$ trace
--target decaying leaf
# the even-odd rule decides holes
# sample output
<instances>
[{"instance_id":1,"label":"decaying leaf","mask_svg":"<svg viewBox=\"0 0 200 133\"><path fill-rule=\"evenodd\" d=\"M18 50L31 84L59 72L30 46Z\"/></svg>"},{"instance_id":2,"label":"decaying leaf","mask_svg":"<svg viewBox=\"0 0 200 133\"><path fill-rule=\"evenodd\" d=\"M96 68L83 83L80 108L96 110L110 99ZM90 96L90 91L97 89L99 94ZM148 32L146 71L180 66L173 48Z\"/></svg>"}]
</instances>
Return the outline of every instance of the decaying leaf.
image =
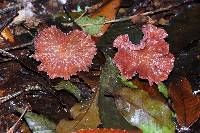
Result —
<instances>
[{"instance_id":1,"label":"decaying leaf","mask_svg":"<svg viewBox=\"0 0 200 133\"><path fill-rule=\"evenodd\" d=\"M106 2L105 3L107 2L107 4L104 4L106 5L100 8L99 9L98 11L93 14L92 13L92 18L96 18L98 16L104 16L106 21L112 20L115 19L117 11L118 11L121 1L122 0L102 0ZM101 36L107 31L110 25L111 24L106 24L102 27L101 32L99 32L96 36L100 37Z\"/></svg>"},{"instance_id":2,"label":"decaying leaf","mask_svg":"<svg viewBox=\"0 0 200 133\"><path fill-rule=\"evenodd\" d=\"M102 28L104 24L103 24L105 20L105 17L99 16L98 16L95 18L91 18L87 16L85 16L83 17L79 19L78 18L77 24L81 27L82 27L83 30L89 34L92 35L96 36L101 30L101 28Z\"/></svg>"},{"instance_id":3,"label":"decaying leaf","mask_svg":"<svg viewBox=\"0 0 200 133\"><path fill-rule=\"evenodd\" d=\"M200 116L200 96L192 94L192 90L191 85L188 80L184 77L180 77L180 78L171 82L169 86L169 96L170 96L172 100L173 106L172 106L175 111L177 115L177 120L181 127L190 127L193 123L197 121Z\"/></svg>"},{"instance_id":4,"label":"decaying leaf","mask_svg":"<svg viewBox=\"0 0 200 133\"><path fill-rule=\"evenodd\" d=\"M142 90L139 90L127 88L122 88L116 92L116 100L115 98L116 105L118 109L125 119L131 124L141 129L143 133L157 133L155 132L162 133L174 133L175 131L175 126L172 120L172 113L168 106L158 100L156 100L150 97L150 95L146 92Z\"/></svg>"},{"instance_id":5,"label":"decaying leaf","mask_svg":"<svg viewBox=\"0 0 200 133\"><path fill-rule=\"evenodd\" d=\"M14 36L11 32L9 28L5 27L7 28L3 28L5 29L1 32L1 36L10 43L14 43L15 39L14 41Z\"/></svg>"},{"instance_id":6,"label":"decaying leaf","mask_svg":"<svg viewBox=\"0 0 200 133\"><path fill-rule=\"evenodd\" d=\"M19 117L13 114L4 114L0 116L0 133L6 133L7 130L7 133L11 131L12 133L12 131L14 132L15 130L15 133L31 133L31 132L27 124L24 122L20 120L21 121L17 124L16 124L15 128L13 128L11 129L16 122L18 119L19 121Z\"/></svg>"},{"instance_id":7,"label":"decaying leaf","mask_svg":"<svg viewBox=\"0 0 200 133\"><path fill-rule=\"evenodd\" d=\"M54 122L45 117L46 116L41 115L31 112L26 112L24 116L25 119L29 127L32 131L34 133L41 133L39 132L46 133L55 133L56 126ZM17 111L21 113L23 112L23 109L19 108L17 108Z\"/></svg>"},{"instance_id":8,"label":"decaying leaf","mask_svg":"<svg viewBox=\"0 0 200 133\"><path fill-rule=\"evenodd\" d=\"M162 95L157 88L157 85L154 85L150 86L147 81L141 80L138 78L134 78L132 81L134 85L135 85L140 89L144 90L144 91L148 92L149 95L153 98L161 101L162 102L166 102L166 100Z\"/></svg>"},{"instance_id":9,"label":"decaying leaf","mask_svg":"<svg viewBox=\"0 0 200 133\"><path fill-rule=\"evenodd\" d=\"M130 130L137 130L136 127L135 127L131 125L122 117L117 109L113 98L104 96L109 93L112 93L122 87L121 83L117 81L117 77L119 74L119 72L117 68L110 57L106 57L106 62L101 75L100 78L100 89L99 102L98 100L99 105L101 121L104 128L112 128Z\"/></svg>"},{"instance_id":10,"label":"decaying leaf","mask_svg":"<svg viewBox=\"0 0 200 133\"><path fill-rule=\"evenodd\" d=\"M160 25L169 25L169 20L163 19L165 18L160 18L158 22Z\"/></svg>"},{"instance_id":11,"label":"decaying leaf","mask_svg":"<svg viewBox=\"0 0 200 133\"><path fill-rule=\"evenodd\" d=\"M20 128L21 132L22 133L31 133L31 132L27 124L21 124Z\"/></svg>"},{"instance_id":12,"label":"decaying leaf","mask_svg":"<svg viewBox=\"0 0 200 133\"><path fill-rule=\"evenodd\" d=\"M97 128L99 129L92 129L80 130L72 133L138 133L134 131L130 131L115 129L111 129L101 128L103 129Z\"/></svg>"},{"instance_id":13,"label":"decaying leaf","mask_svg":"<svg viewBox=\"0 0 200 133\"><path fill-rule=\"evenodd\" d=\"M63 89L72 94L78 99L76 100L80 100L81 98L81 92L78 87L71 83L70 81L63 80L60 82L55 86L53 87L57 90L63 90Z\"/></svg>"},{"instance_id":14,"label":"decaying leaf","mask_svg":"<svg viewBox=\"0 0 200 133\"><path fill-rule=\"evenodd\" d=\"M72 107L71 112L71 113L74 118L74 120L64 120L66 119L61 120L57 126L56 131L58 133L70 133L70 132L82 129L94 128L98 128L97 127L100 123L99 113L99 109L97 105L98 97L98 93L97 93L94 98L90 100L89 104L86 105L85 103L79 103L75 105Z\"/></svg>"}]
</instances>

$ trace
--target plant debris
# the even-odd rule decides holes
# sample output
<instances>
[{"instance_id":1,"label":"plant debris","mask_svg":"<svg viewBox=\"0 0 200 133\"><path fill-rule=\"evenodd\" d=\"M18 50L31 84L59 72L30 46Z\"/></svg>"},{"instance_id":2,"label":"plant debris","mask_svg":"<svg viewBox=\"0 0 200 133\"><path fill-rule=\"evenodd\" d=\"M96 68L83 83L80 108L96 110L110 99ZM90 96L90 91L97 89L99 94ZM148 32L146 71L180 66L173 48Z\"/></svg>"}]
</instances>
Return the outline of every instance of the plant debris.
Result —
<instances>
[{"instance_id":1,"label":"plant debris","mask_svg":"<svg viewBox=\"0 0 200 133\"><path fill-rule=\"evenodd\" d=\"M184 77L179 77L179 78L171 82L169 86L169 96L171 97L172 101L173 108L176 113L180 129L182 128L184 131L184 127L187 128L188 128L195 122L199 119L200 115L200 96L192 94L192 90L190 82Z\"/></svg>"},{"instance_id":2,"label":"plant debris","mask_svg":"<svg viewBox=\"0 0 200 133\"><path fill-rule=\"evenodd\" d=\"M172 113L168 106L158 100L152 99L148 93L142 90L135 90L127 88L122 88L115 93L116 97L115 100L117 108L126 120L133 125L139 127L142 131L144 133L153 133L157 132L170 133L174 133L175 131L175 126L172 120Z\"/></svg>"},{"instance_id":3,"label":"plant debris","mask_svg":"<svg viewBox=\"0 0 200 133\"><path fill-rule=\"evenodd\" d=\"M199 132L200 120L199 85L200 65L199 61L200 57L200 39L199 35L200 31L199 25L200 21L200 3L195 0L179 0L175 1L171 0L133 0L129 1L123 0L48 0L44 1L38 0L0 0L0 109L0 132L45 133L69 133L74 132L80 133L95 132L118 133L154 133L161 132L165 133L186 132L194 133ZM27 110L28 107L31 111Z\"/></svg>"}]
</instances>

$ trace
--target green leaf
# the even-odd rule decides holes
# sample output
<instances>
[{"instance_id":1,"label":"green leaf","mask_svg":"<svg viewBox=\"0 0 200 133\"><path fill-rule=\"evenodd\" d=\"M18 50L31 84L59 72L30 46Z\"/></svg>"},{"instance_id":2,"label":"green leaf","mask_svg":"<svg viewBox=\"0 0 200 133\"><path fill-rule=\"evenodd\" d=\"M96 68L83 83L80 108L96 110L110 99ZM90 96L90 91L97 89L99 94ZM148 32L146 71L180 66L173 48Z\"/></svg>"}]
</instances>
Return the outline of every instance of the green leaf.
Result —
<instances>
[{"instance_id":1,"label":"green leaf","mask_svg":"<svg viewBox=\"0 0 200 133\"><path fill-rule=\"evenodd\" d=\"M133 82L128 80L122 76L119 76L117 77L120 82L126 86L130 88L134 88L132 89L139 88L137 86L133 84Z\"/></svg>"},{"instance_id":2,"label":"green leaf","mask_svg":"<svg viewBox=\"0 0 200 133\"><path fill-rule=\"evenodd\" d=\"M88 101L78 103L71 108L70 112L74 120L67 120L65 119L61 120L57 126L56 131L58 133L70 133L77 130L84 129L93 128L97 128L97 127L101 122L100 123L99 113L99 109L97 105L98 97L98 92L96 92L94 98Z\"/></svg>"},{"instance_id":3,"label":"green leaf","mask_svg":"<svg viewBox=\"0 0 200 133\"><path fill-rule=\"evenodd\" d=\"M95 18L91 18L87 16L83 16L85 17L80 17L82 18L78 19L77 24L86 32L91 35L95 35L94 36L99 33L104 24L103 24L105 20L105 17L99 16Z\"/></svg>"},{"instance_id":4,"label":"green leaf","mask_svg":"<svg viewBox=\"0 0 200 133\"><path fill-rule=\"evenodd\" d=\"M31 112L26 112L24 116L25 119L29 127L32 131L34 133L55 133L56 125L53 121L51 121L47 118L45 116L41 115ZM19 108L15 109L20 113L23 113L23 109Z\"/></svg>"},{"instance_id":5,"label":"green leaf","mask_svg":"<svg viewBox=\"0 0 200 133\"><path fill-rule=\"evenodd\" d=\"M117 96L115 100L116 104L117 107L119 111L128 122L133 125L136 126L141 129L143 133L174 133L175 131L175 126L172 120L172 113L168 106L166 105L162 102L154 99L150 97L148 93L142 90L132 89L128 88L124 88L122 89L117 91L116 94Z\"/></svg>"},{"instance_id":6,"label":"green leaf","mask_svg":"<svg viewBox=\"0 0 200 133\"><path fill-rule=\"evenodd\" d=\"M115 103L114 99L110 97L106 97L105 95L109 93L113 94L112 93L117 90L123 86L120 82L117 81L117 77L119 74L119 72L117 68L114 64L111 58L107 56L105 65L102 71L102 73L100 77L100 92L98 104L99 104L100 116L102 124L104 128L117 128L129 130L136 130L136 127L133 126L126 121L121 115L117 109Z\"/></svg>"},{"instance_id":7,"label":"green leaf","mask_svg":"<svg viewBox=\"0 0 200 133\"><path fill-rule=\"evenodd\" d=\"M55 90L63 90L63 89L72 94L78 99L79 102L81 98L81 92L78 87L73 84L69 81L66 81L64 80L60 82L55 86L54 85Z\"/></svg>"},{"instance_id":8,"label":"green leaf","mask_svg":"<svg viewBox=\"0 0 200 133\"><path fill-rule=\"evenodd\" d=\"M168 90L164 83L163 84L162 82L158 84L158 89L167 99L168 97Z\"/></svg>"}]
</instances>

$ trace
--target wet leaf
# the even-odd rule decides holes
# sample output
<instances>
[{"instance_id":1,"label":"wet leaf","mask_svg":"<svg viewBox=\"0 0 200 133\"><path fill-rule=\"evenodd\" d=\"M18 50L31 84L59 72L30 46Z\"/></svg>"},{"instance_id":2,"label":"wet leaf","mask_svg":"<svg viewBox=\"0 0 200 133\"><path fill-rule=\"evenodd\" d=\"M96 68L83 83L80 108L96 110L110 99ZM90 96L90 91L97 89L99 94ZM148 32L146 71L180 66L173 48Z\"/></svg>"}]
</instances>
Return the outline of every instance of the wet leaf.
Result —
<instances>
[{"instance_id":1,"label":"wet leaf","mask_svg":"<svg viewBox=\"0 0 200 133\"><path fill-rule=\"evenodd\" d=\"M162 133L174 133L175 131L175 126L173 122L172 121L172 113L168 106L161 102L150 97L150 95L146 92L142 90L139 90L127 88L121 88L123 89L117 91L116 94L117 98L115 99L116 105L118 109L125 119L131 124L141 129L143 133L153 133L157 132Z\"/></svg>"},{"instance_id":2,"label":"wet leaf","mask_svg":"<svg viewBox=\"0 0 200 133\"><path fill-rule=\"evenodd\" d=\"M161 25L169 25L169 20L167 20L163 18L159 19L158 23Z\"/></svg>"},{"instance_id":3,"label":"wet leaf","mask_svg":"<svg viewBox=\"0 0 200 133\"><path fill-rule=\"evenodd\" d=\"M133 82L128 80L122 76L118 76L118 79L121 83L130 88L139 88L134 84L133 83Z\"/></svg>"},{"instance_id":4,"label":"wet leaf","mask_svg":"<svg viewBox=\"0 0 200 133\"><path fill-rule=\"evenodd\" d=\"M23 125L22 123L20 127L21 133L31 133L30 129L29 129L28 125L23 123Z\"/></svg>"},{"instance_id":5,"label":"wet leaf","mask_svg":"<svg viewBox=\"0 0 200 133\"><path fill-rule=\"evenodd\" d=\"M96 18L98 16L104 16L106 21L112 20L115 19L117 11L118 11L121 1L122 0L104 0L104 2L107 2L103 7L99 8L99 10L93 14L92 13L92 18ZM106 24L102 27L101 32L100 32L95 36L99 36L99 37L103 35L108 29L111 23L110 24Z\"/></svg>"},{"instance_id":6,"label":"wet leaf","mask_svg":"<svg viewBox=\"0 0 200 133\"><path fill-rule=\"evenodd\" d=\"M25 119L29 127L32 131L34 133L55 133L56 126L54 122L45 117L46 116L41 115L31 112L26 112L24 116ZM23 112L23 109L19 108L17 108L17 111L21 113Z\"/></svg>"},{"instance_id":7,"label":"wet leaf","mask_svg":"<svg viewBox=\"0 0 200 133\"><path fill-rule=\"evenodd\" d=\"M102 129L98 128L100 129L92 129L80 130L76 132L73 133L138 133L133 131L131 132L125 130L113 129L100 128Z\"/></svg>"},{"instance_id":8,"label":"wet leaf","mask_svg":"<svg viewBox=\"0 0 200 133\"><path fill-rule=\"evenodd\" d=\"M89 104L83 103L82 103L75 104L73 108L72 106L71 113L74 118L74 120L64 120L66 119L61 120L57 126L56 131L58 133L67 133L78 130L82 129L93 128L97 128L97 127L100 123L99 113L99 109L97 105L98 95L97 93L95 97L93 98L95 99L90 100Z\"/></svg>"},{"instance_id":9,"label":"wet leaf","mask_svg":"<svg viewBox=\"0 0 200 133\"><path fill-rule=\"evenodd\" d=\"M162 83L162 82L158 84L158 89L167 99L168 97L168 92L167 88L164 83Z\"/></svg>"},{"instance_id":10,"label":"wet leaf","mask_svg":"<svg viewBox=\"0 0 200 133\"><path fill-rule=\"evenodd\" d=\"M114 99L110 97L106 97L105 95L119 89L123 85L117 81L117 77L119 74L119 72L115 65L110 57L107 57L106 62L101 75L100 78L100 92L98 104L99 104L100 114L102 124L104 128L112 128L130 130L136 130L136 128L130 125L120 114L117 109L115 105Z\"/></svg>"},{"instance_id":11,"label":"wet leaf","mask_svg":"<svg viewBox=\"0 0 200 133\"><path fill-rule=\"evenodd\" d=\"M169 25L165 28L167 32L169 35L168 40L169 44L173 44L174 45L170 45L170 51L177 54L183 50L185 48L190 46L191 45L191 41L198 40L199 40L200 24L199 26L200 20L200 14L199 16L200 9L200 5L198 4L196 5L195 5L191 8L184 8L183 12L182 12L176 16L177 17L170 21L170 25ZM184 72L186 70L179 70ZM182 67L179 63L178 65L181 67ZM187 66L189 65L188 63Z\"/></svg>"},{"instance_id":12,"label":"wet leaf","mask_svg":"<svg viewBox=\"0 0 200 133\"><path fill-rule=\"evenodd\" d=\"M98 16L95 18L91 18L87 16L85 16L81 18L77 21L77 24L81 27L82 27L83 30L91 35L95 35L94 36L98 34L101 30L101 28L102 28L104 24L103 24L105 20L105 17L99 16Z\"/></svg>"},{"instance_id":13,"label":"wet leaf","mask_svg":"<svg viewBox=\"0 0 200 133\"><path fill-rule=\"evenodd\" d=\"M4 114L0 116L0 133L6 133L6 129L8 133L8 130L13 131L14 129L15 133L31 133L31 132L28 126L25 122L21 121L19 122L17 126L13 129L13 128L10 130L11 127L16 123L19 118L19 117L13 114Z\"/></svg>"},{"instance_id":14,"label":"wet leaf","mask_svg":"<svg viewBox=\"0 0 200 133\"><path fill-rule=\"evenodd\" d=\"M78 87L73 84L69 81L63 80L64 81L60 81L56 86L53 87L57 90L63 90L63 89L72 94L78 99L76 100L80 100L81 98L81 92Z\"/></svg>"},{"instance_id":15,"label":"wet leaf","mask_svg":"<svg viewBox=\"0 0 200 133\"><path fill-rule=\"evenodd\" d=\"M118 36L122 34L127 34L129 35L132 42L137 43L142 39L143 35L143 34L140 27L137 25L132 25L134 24L130 21L126 21L118 23L113 23L113 24L109 29L106 34L104 34L100 39L98 43L97 41L97 46L105 48L106 47L113 47L113 42L116 38ZM116 52L112 54L113 56Z\"/></svg>"},{"instance_id":16,"label":"wet leaf","mask_svg":"<svg viewBox=\"0 0 200 133\"><path fill-rule=\"evenodd\" d=\"M163 96L159 91L157 88L157 85L154 84L153 86L150 86L147 81L142 80L138 78L134 78L132 81L137 87L138 85L138 88L143 90L147 92L148 92L149 95L155 99L159 100L164 103L165 101L166 103L166 100Z\"/></svg>"},{"instance_id":17,"label":"wet leaf","mask_svg":"<svg viewBox=\"0 0 200 133\"><path fill-rule=\"evenodd\" d=\"M9 28L5 27L7 28L3 28L5 29L1 32L1 36L10 43L14 43L15 39L14 41L14 37Z\"/></svg>"},{"instance_id":18,"label":"wet leaf","mask_svg":"<svg viewBox=\"0 0 200 133\"><path fill-rule=\"evenodd\" d=\"M169 88L169 96L170 96L172 100L173 106L172 106L175 111L177 115L177 120L181 127L190 127L193 123L197 121L200 116L200 96L192 94L192 90L190 82L184 77L180 77L180 78L175 80L170 83Z\"/></svg>"}]
</instances>

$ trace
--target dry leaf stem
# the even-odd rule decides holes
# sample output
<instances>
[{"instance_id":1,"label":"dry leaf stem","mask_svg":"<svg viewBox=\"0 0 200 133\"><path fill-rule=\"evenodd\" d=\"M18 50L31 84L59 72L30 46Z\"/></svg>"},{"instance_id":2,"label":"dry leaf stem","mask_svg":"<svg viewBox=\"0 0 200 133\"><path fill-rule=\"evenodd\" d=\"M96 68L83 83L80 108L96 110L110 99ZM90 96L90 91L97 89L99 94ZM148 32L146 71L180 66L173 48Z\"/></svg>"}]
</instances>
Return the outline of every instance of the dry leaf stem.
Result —
<instances>
[{"instance_id":1,"label":"dry leaf stem","mask_svg":"<svg viewBox=\"0 0 200 133\"><path fill-rule=\"evenodd\" d=\"M168 6L166 7L157 9L153 11L150 11L142 13L137 14L130 16L125 17L117 19L110 20L106 21L103 23L89 23L81 25L79 25L83 27L85 26L89 26L103 24L113 23L126 21L129 20L130 20L139 16L147 16L156 14L162 12L168 11L173 8L181 6L183 4L190 3L188 2L192 2L195 0L186 0L182 2L183 3Z\"/></svg>"}]
</instances>

